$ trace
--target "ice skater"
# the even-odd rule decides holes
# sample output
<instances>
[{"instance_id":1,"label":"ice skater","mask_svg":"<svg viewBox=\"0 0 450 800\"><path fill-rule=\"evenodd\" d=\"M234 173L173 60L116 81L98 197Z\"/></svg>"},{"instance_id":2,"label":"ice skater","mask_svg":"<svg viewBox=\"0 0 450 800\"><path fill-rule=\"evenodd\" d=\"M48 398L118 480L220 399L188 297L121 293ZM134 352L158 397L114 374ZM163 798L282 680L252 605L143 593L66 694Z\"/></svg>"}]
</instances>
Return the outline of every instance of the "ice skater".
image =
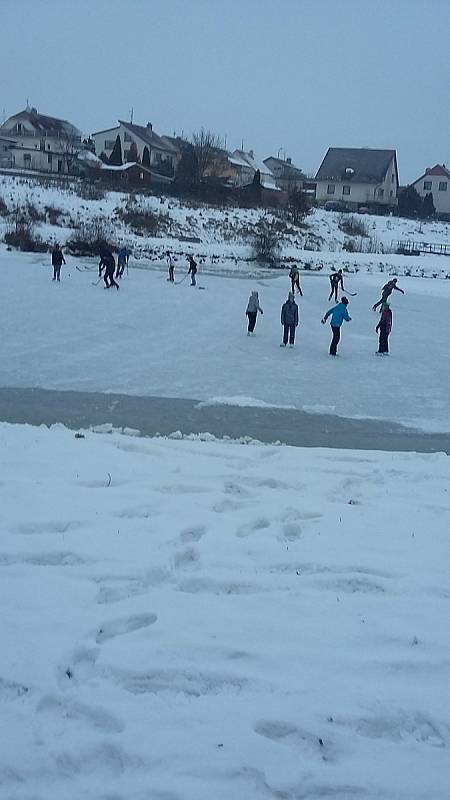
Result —
<instances>
[{"instance_id":1,"label":"ice skater","mask_svg":"<svg viewBox=\"0 0 450 800\"><path fill-rule=\"evenodd\" d=\"M371 307L375 312L380 305L381 307L383 303L386 303L392 292L394 290L401 292L403 294L405 294L404 290L403 290L397 286L397 278L393 278L393 279L387 282L382 288L382 296L380 300Z\"/></svg>"},{"instance_id":2,"label":"ice skater","mask_svg":"<svg viewBox=\"0 0 450 800\"><path fill-rule=\"evenodd\" d=\"M100 261L98 266L99 270L99 278L102 277L103 268L105 271L103 278L105 285L105 290L114 286L119 290L119 286L114 279L115 265L114 257L111 251L107 248L103 248L100 252Z\"/></svg>"},{"instance_id":3,"label":"ice skater","mask_svg":"<svg viewBox=\"0 0 450 800\"><path fill-rule=\"evenodd\" d=\"M174 283L174 265L173 261L172 256L169 250L167 251L166 252L166 260L168 267L168 281L172 283Z\"/></svg>"},{"instance_id":4,"label":"ice skater","mask_svg":"<svg viewBox=\"0 0 450 800\"><path fill-rule=\"evenodd\" d=\"M258 311L263 316L263 310L259 303L259 296L257 291L252 291L247 305L246 314L248 321L247 335L249 336L253 334L257 319Z\"/></svg>"},{"instance_id":5,"label":"ice skater","mask_svg":"<svg viewBox=\"0 0 450 800\"><path fill-rule=\"evenodd\" d=\"M328 299L329 302L334 295L335 302L339 301L338 300L338 291L340 286L342 291L345 291L343 283L343 277L342 268L337 271L333 271L329 277L331 290Z\"/></svg>"},{"instance_id":6,"label":"ice skater","mask_svg":"<svg viewBox=\"0 0 450 800\"><path fill-rule=\"evenodd\" d=\"M300 284L300 274L298 266L295 264L293 264L290 270L289 276L291 281L291 291L294 295L296 287L298 292L302 298L303 295Z\"/></svg>"},{"instance_id":7,"label":"ice skater","mask_svg":"<svg viewBox=\"0 0 450 800\"><path fill-rule=\"evenodd\" d=\"M52 257L51 257L53 269L53 281L60 281L60 277L61 267L63 263L66 264L62 251L59 244L57 243L54 248L52 252Z\"/></svg>"},{"instance_id":8,"label":"ice skater","mask_svg":"<svg viewBox=\"0 0 450 800\"><path fill-rule=\"evenodd\" d=\"M388 302L383 302L381 309L380 319L376 327L376 332L379 333L379 345L377 355L389 355L389 348L388 341L390 333L392 329L392 311Z\"/></svg>"},{"instance_id":9,"label":"ice skater","mask_svg":"<svg viewBox=\"0 0 450 800\"><path fill-rule=\"evenodd\" d=\"M117 267L116 278L122 278L124 272L126 266L128 275L128 263L130 254L127 248L123 247L118 251L117 262Z\"/></svg>"},{"instance_id":10,"label":"ice skater","mask_svg":"<svg viewBox=\"0 0 450 800\"><path fill-rule=\"evenodd\" d=\"M191 286L196 286L196 285L197 263L195 261L192 255L188 257L189 264L189 268L188 272L191 276Z\"/></svg>"},{"instance_id":11,"label":"ice skater","mask_svg":"<svg viewBox=\"0 0 450 800\"><path fill-rule=\"evenodd\" d=\"M324 325L329 316L331 316L331 327L333 335L329 351L329 355L336 357L337 355L337 346L340 340L341 328L343 321L351 322L351 318L348 313L347 307L349 302L346 297L342 297L341 302L327 311L327 312L321 321Z\"/></svg>"},{"instance_id":12,"label":"ice skater","mask_svg":"<svg viewBox=\"0 0 450 800\"><path fill-rule=\"evenodd\" d=\"M286 347L289 339L289 346L293 348L295 340L295 332L298 325L299 319L298 307L295 301L293 292L289 292L288 299L283 305L281 311L281 324L283 327L283 341L280 345L280 347Z\"/></svg>"}]
</instances>

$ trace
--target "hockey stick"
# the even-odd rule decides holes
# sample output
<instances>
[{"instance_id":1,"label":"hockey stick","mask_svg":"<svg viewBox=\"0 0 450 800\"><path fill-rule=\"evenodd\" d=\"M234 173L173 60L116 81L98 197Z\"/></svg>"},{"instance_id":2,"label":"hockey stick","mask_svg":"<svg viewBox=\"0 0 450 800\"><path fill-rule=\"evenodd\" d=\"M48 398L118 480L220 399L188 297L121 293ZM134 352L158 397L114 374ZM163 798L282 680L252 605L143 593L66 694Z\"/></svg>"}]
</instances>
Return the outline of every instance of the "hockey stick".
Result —
<instances>
[{"instance_id":1,"label":"hockey stick","mask_svg":"<svg viewBox=\"0 0 450 800\"><path fill-rule=\"evenodd\" d=\"M187 274L179 281L175 281L175 284L178 285L182 283L188 276L188 274Z\"/></svg>"},{"instance_id":2,"label":"hockey stick","mask_svg":"<svg viewBox=\"0 0 450 800\"><path fill-rule=\"evenodd\" d=\"M351 293L353 292L346 291L346 295L347 294L353 297L356 296L357 296L357 292Z\"/></svg>"},{"instance_id":3,"label":"hockey stick","mask_svg":"<svg viewBox=\"0 0 450 800\"><path fill-rule=\"evenodd\" d=\"M91 285L96 286L99 284L102 279L103 276L100 276L96 282L91 282Z\"/></svg>"}]
</instances>

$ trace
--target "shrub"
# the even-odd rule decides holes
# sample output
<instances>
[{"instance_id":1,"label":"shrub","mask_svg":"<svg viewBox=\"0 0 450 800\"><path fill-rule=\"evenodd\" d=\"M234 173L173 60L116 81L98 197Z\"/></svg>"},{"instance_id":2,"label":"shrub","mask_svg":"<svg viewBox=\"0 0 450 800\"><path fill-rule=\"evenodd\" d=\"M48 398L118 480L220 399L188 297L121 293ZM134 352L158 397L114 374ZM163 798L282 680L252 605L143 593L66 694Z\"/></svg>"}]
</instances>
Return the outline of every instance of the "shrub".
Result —
<instances>
[{"instance_id":1,"label":"shrub","mask_svg":"<svg viewBox=\"0 0 450 800\"><path fill-rule=\"evenodd\" d=\"M75 255L84 256L94 256L99 255L100 251L103 247L108 247L108 241L110 238L110 228L101 217L94 217L91 221L81 223L75 234L67 241L66 246L69 252Z\"/></svg>"},{"instance_id":2,"label":"shrub","mask_svg":"<svg viewBox=\"0 0 450 800\"><path fill-rule=\"evenodd\" d=\"M50 225L55 226L62 226L63 224L61 217L63 217L65 213L62 209L52 206L45 206L45 213L47 218Z\"/></svg>"},{"instance_id":3,"label":"shrub","mask_svg":"<svg viewBox=\"0 0 450 800\"><path fill-rule=\"evenodd\" d=\"M33 222L25 218L17 218L9 225L4 237L4 242L9 245L18 249L23 252L47 252L48 248L47 243L42 240L40 236L36 235Z\"/></svg>"},{"instance_id":4,"label":"shrub","mask_svg":"<svg viewBox=\"0 0 450 800\"><path fill-rule=\"evenodd\" d=\"M254 233L252 241L253 255L256 260L274 265L281 252L281 246L277 232L273 226L265 222L256 233Z\"/></svg>"},{"instance_id":5,"label":"shrub","mask_svg":"<svg viewBox=\"0 0 450 800\"><path fill-rule=\"evenodd\" d=\"M138 235L156 236L159 232L168 230L170 223L170 219L168 215L156 214L151 211L137 207L134 203L131 202L126 205L124 209L119 210L117 216L126 224Z\"/></svg>"},{"instance_id":6,"label":"shrub","mask_svg":"<svg viewBox=\"0 0 450 800\"><path fill-rule=\"evenodd\" d=\"M369 229L367 223L362 220L360 220L353 216L342 215L339 220L338 226L341 231L347 235L352 236L369 237Z\"/></svg>"},{"instance_id":7,"label":"shrub","mask_svg":"<svg viewBox=\"0 0 450 800\"><path fill-rule=\"evenodd\" d=\"M76 194L80 197L85 200L103 200L105 197L105 191L103 187L97 183L90 181L82 181L77 187Z\"/></svg>"},{"instance_id":8,"label":"shrub","mask_svg":"<svg viewBox=\"0 0 450 800\"><path fill-rule=\"evenodd\" d=\"M27 202L23 210L23 214L25 218L29 219L32 223L41 222L46 222L46 215L44 211L41 211L32 203L28 201Z\"/></svg>"}]
</instances>

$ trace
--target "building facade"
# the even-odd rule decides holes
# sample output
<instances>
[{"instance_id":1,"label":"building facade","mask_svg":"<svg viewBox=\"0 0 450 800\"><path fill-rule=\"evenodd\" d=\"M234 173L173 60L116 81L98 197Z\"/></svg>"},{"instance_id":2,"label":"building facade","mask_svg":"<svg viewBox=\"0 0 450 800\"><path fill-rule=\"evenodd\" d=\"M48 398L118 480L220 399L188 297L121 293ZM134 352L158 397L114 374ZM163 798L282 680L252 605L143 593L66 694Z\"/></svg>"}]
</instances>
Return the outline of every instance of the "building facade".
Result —
<instances>
[{"instance_id":1,"label":"building facade","mask_svg":"<svg viewBox=\"0 0 450 800\"><path fill-rule=\"evenodd\" d=\"M329 202L340 203L347 208L357 210L360 206L388 210L396 207L399 182L396 151L364 148L329 148L316 175L316 199L319 205L324 205Z\"/></svg>"},{"instance_id":2,"label":"building facade","mask_svg":"<svg viewBox=\"0 0 450 800\"><path fill-rule=\"evenodd\" d=\"M433 201L437 216L446 219L450 219L450 171L446 169L445 165L436 164L434 167L426 169L424 174L411 184L423 199L427 194L432 193Z\"/></svg>"},{"instance_id":3,"label":"building facade","mask_svg":"<svg viewBox=\"0 0 450 800\"><path fill-rule=\"evenodd\" d=\"M81 132L68 121L38 113L37 108L28 108L8 118L0 127L0 136L9 138L14 141L14 146L10 150L10 156L16 169L34 170L49 173L70 173L76 162L77 152L86 147L82 140Z\"/></svg>"},{"instance_id":4,"label":"building facade","mask_svg":"<svg viewBox=\"0 0 450 800\"><path fill-rule=\"evenodd\" d=\"M152 124L148 122L145 127L119 120L119 124L112 128L93 133L91 138L94 142L96 155L110 159L118 136L120 141L123 163L136 162L140 163L155 174L160 174L168 178L173 178L179 156L177 148L171 142L156 134L153 130Z\"/></svg>"}]
</instances>

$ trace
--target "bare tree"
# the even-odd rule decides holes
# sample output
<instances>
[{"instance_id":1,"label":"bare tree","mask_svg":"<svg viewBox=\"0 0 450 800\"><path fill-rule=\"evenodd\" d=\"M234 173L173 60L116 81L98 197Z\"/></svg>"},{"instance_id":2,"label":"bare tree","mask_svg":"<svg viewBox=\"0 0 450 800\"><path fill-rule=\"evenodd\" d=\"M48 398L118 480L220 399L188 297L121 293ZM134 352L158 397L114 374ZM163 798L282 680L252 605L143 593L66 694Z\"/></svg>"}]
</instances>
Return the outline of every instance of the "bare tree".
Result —
<instances>
[{"instance_id":1,"label":"bare tree","mask_svg":"<svg viewBox=\"0 0 450 800\"><path fill-rule=\"evenodd\" d=\"M79 152L82 147L80 141L79 137L68 132L62 135L60 139L63 158L67 168L67 172L71 174Z\"/></svg>"},{"instance_id":2,"label":"bare tree","mask_svg":"<svg viewBox=\"0 0 450 800\"><path fill-rule=\"evenodd\" d=\"M202 128L199 133L194 133L192 137L192 144L197 166L197 180L200 182L211 169L222 145L220 137L214 134L209 130Z\"/></svg>"}]
</instances>

